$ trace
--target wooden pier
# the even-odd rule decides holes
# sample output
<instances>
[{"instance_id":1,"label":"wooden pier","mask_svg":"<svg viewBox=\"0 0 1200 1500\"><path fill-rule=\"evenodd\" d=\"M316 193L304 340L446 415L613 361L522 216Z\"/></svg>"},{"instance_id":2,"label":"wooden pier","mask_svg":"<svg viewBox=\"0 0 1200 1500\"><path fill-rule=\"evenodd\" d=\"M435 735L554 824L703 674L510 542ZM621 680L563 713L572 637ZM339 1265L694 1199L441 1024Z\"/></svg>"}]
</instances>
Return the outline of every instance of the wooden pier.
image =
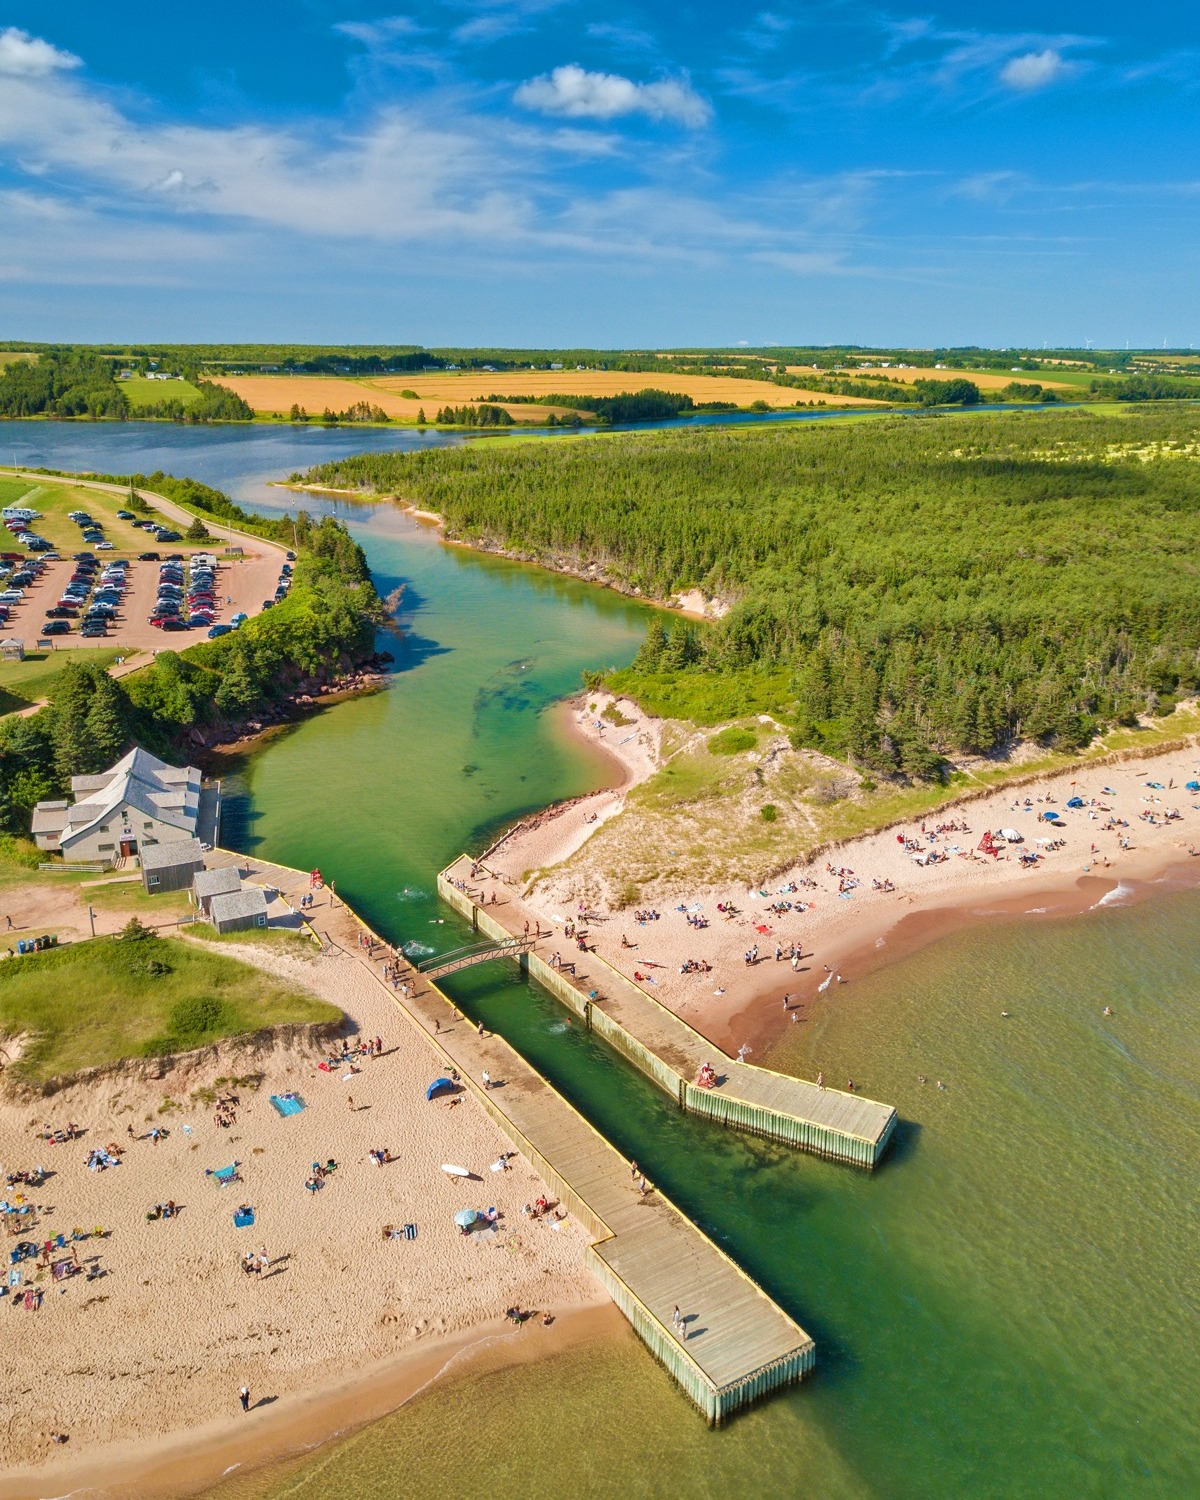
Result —
<instances>
[{"instance_id":1,"label":"wooden pier","mask_svg":"<svg viewBox=\"0 0 1200 1500\"><path fill-rule=\"evenodd\" d=\"M834 1159L873 1169L879 1163L896 1125L896 1111L892 1106L735 1060L596 954L586 955L587 974L570 975L549 965L535 945L519 958L528 973L687 1110L754 1134ZM526 911L509 893L502 905L482 907L471 892L479 883L471 878L472 862L465 855L438 876L439 895L469 920L480 935L500 942L519 933ZM715 1066L718 1082L713 1088L699 1087L695 1081L705 1062ZM549 932L543 945L547 949L562 941Z\"/></svg>"},{"instance_id":2,"label":"wooden pier","mask_svg":"<svg viewBox=\"0 0 1200 1500\"><path fill-rule=\"evenodd\" d=\"M540 1074L500 1037L451 1020L456 1011L450 999L415 970L408 996L385 983L380 968L392 951L343 903L323 893L307 922L324 946L360 963L427 1042L442 1072L455 1068L477 1102L538 1173L563 1207L585 1226L593 1241L586 1250L587 1264L655 1357L663 1364L713 1426L775 1390L800 1380L814 1365L813 1339L653 1184L643 1193L629 1163ZM209 856L208 864L238 864L252 880L275 887L296 907L309 890L308 874L219 849ZM360 945L364 935L376 939L378 952ZM485 1069L496 1086L481 1086ZM673 1321L677 1307L683 1323Z\"/></svg>"}]
</instances>

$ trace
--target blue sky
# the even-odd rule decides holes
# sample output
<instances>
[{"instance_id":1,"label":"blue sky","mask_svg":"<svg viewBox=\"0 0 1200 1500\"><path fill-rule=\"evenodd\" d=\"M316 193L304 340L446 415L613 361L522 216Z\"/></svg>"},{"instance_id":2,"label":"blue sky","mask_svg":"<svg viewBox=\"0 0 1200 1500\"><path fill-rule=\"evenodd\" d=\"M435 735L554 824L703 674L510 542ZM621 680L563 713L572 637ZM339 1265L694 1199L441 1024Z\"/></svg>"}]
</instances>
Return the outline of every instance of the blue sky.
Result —
<instances>
[{"instance_id":1,"label":"blue sky","mask_svg":"<svg viewBox=\"0 0 1200 1500\"><path fill-rule=\"evenodd\" d=\"M336 0L254 0L189 7L0 1L0 338L235 339L597 346L790 342L1199 344L1200 12L1197 7L1011 3L973 7L782 0L770 5L595 3L560 0L415 0L407 6Z\"/></svg>"}]
</instances>

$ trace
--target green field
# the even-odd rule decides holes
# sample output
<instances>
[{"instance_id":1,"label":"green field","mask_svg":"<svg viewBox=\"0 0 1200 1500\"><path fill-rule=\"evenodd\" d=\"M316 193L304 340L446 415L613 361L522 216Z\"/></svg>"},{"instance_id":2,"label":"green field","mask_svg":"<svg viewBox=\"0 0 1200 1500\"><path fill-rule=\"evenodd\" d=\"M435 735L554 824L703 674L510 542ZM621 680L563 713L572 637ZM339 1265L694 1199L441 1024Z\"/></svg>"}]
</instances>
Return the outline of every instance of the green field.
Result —
<instances>
[{"instance_id":1,"label":"green field","mask_svg":"<svg viewBox=\"0 0 1200 1500\"><path fill-rule=\"evenodd\" d=\"M50 697L57 679L69 662L85 660L107 669L119 656L130 654L121 647L104 647L95 649L65 649L48 652L29 653L22 662L0 662L0 715L8 714Z\"/></svg>"},{"instance_id":2,"label":"green field","mask_svg":"<svg viewBox=\"0 0 1200 1500\"><path fill-rule=\"evenodd\" d=\"M115 545L113 555L135 555L152 545L151 540L131 523L116 519L118 509L128 508L125 496L48 479L38 482L3 477L0 481L0 506L24 504L40 512L42 516L31 525L37 534L46 537L65 557L84 549L79 528L69 518L69 511L84 510L102 525L107 539Z\"/></svg>"},{"instance_id":3,"label":"green field","mask_svg":"<svg viewBox=\"0 0 1200 1500\"><path fill-rule=\"evenodd\" d=\"M135 410L157 406L168 400L181 402L186 409L202 400L202 393L189 382L177 379L167 380L155 380L139 376L118 382L118 387L125 395L131 407Z\"/></svg>"},{"instance_id":4,"label":"green field","mask_svg":"<svg viewBox=\"0 0 1200 1500\"><path fill-rule=\"evenodd\" d=\"M157 1056L189 1050L228 1037L288 1023L335 1022L340 1014L335 1007L225 955L205 951L180 938L103 938L0 963L0 1035L29 1038L12 1073L30 1083L130 1057Z\"/></svg>"}]
</instances>

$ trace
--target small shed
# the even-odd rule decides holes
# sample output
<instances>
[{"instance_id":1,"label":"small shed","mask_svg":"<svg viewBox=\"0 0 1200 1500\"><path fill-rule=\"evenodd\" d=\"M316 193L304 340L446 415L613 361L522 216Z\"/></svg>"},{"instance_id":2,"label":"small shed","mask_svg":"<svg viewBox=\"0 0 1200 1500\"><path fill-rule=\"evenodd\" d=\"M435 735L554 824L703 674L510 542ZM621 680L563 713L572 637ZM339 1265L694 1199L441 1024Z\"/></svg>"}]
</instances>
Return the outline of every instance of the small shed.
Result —
<instances>
[{"instance_id":1,"label":"small shed","mask_svg":"<svg viewBox=\"0 0 1200 1500\"><path fill-rule=\"evenodd\" d=\"M203 870L203 851L198 839L190 838L142 845L140 856L144 889L150 894L189 889L197 873Z\"/></svg>"},{"instance_id":2,"label":"small shed","mask_svg":"<svg viewBox=\"0 0 1200 1500\"><path fill-rule=\"evenodd\" d=\"M23 661L25 654L25 649L23 640L16 638L10 638L0 641L0 659L7 661Z\"/></svg>"},{"instance_id":3,"label":"small shed","mask_svg":"<svg viewBox=\"0 0 1200 1500\"><path fill-rule=\"evenodd\" d=\"M211 898L209 905L209 917L219 934L257 928L266 928L268 924L268 914L266 897L262 887L250 886L234 893L217 895Z\"/></svg>"},{"instance_id":4,"label":"small shed","mask_svg":"<svg viewBox=\"0 0 1200 1500\"><path fill-rule=\"evenodd\" d=\"M223 868L204 869L197 873L192 884L192 895L195 903L206 917L210 915L210 903L215 896L234 894L242 889L241 875L234 866L221 867Z\"/></svg>"}]
</instances>

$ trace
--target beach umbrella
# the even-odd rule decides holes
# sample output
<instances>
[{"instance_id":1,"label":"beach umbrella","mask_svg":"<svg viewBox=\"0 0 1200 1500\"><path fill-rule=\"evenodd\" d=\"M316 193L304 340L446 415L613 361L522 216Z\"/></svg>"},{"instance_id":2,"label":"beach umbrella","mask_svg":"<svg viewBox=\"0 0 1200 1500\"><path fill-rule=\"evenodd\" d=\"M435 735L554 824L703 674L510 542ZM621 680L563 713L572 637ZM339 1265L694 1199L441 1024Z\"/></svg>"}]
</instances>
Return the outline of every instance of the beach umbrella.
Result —
<instances>
[{"instance_id":1,"label":"beach umbrella","mask_svg":"<svg viewBox=\"0 0 1200 1500\"><path fill-rule=\"evenodd\" d=\"M465 1208L458 1211L455 1215L455 1222L458 1227L465 1229L473 1225L478 1215L476 1210Z\"/></svg>"},{"instance_id":2,"label":"beach umbrella","mask_svg":"<svg viewBox=\"0 0 1200 1500\"><path fill-rule=\"evenodd\" d=\"M440 1077L432 1082L428 1087L426 1093L427 1100L431 1100L439 1093L443 1091L453 1091L455 1087L454 1083L449 1079L444 1077Z\"/></svg>"},{"instance_id":3,"label":"beach umbrella","mask_svg":"<svg viewBox=\"0 0 1200 1500\"><path fill-rule=\"evenodd\" d=\"M1200 791L1200 781L1191 780L1186 783L1186 789L1193 792Z\"/></svg>"},{"instance_id":4,"label":"beach umbrella","mask_svg":"<svg viewBox=\"0 0 1200 1500\"><path fill-rule=\"evenodd\" d=\"M1083 808L1085 804L1082 798L1078 797L1073 797L1068 799L1067 806L1069 808Z\"/></svg>"}]
</instances>

